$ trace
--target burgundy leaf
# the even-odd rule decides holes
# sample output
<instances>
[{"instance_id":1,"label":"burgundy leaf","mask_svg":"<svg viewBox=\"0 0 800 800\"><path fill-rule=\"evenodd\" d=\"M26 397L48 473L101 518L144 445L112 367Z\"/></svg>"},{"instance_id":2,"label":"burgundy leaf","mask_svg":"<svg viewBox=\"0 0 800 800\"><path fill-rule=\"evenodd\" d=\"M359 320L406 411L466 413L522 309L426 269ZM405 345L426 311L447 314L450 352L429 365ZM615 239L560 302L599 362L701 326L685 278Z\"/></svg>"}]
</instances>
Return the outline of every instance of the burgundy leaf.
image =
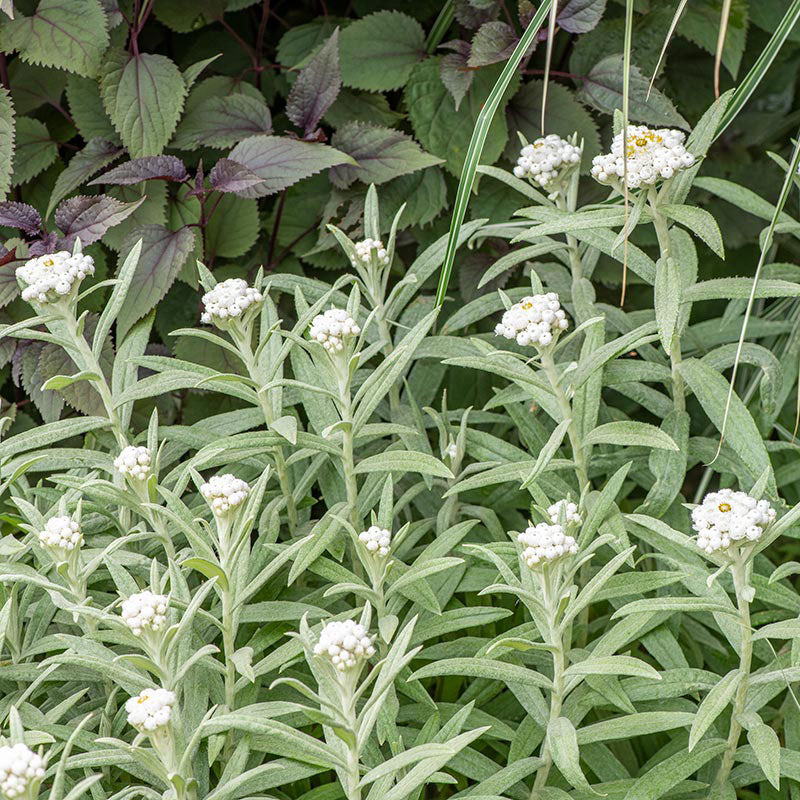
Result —
<instances>
[{"instance_id":1,"label":"burgundy leaf","mask_svg":"<svg viewBox=\"0 0 800 800\"><path fill-rule=\"evenodd\" d=\"M132 213L146 198L130 203L125 203L107 195L87 196L79 196L67 199L59 205L55 213L55 222L65 235L62 244L65 248L70 248L78 237L84 245L98 241L108 230L121 222Z\"/></svg>"},{"instance_id":2,"label":"burgundy leaf","mask_svg":"<svg viewBox=\"0 0 800 800\"><path fill-rule=\"evenodd\" d=\"M558 25L563 29L571 33L581 34L589 32L596 27L605 12L606 0L562 0L557 18Z\"/></svg>"},{"instance_id":3,"label":"burgundy leaf","mask_svg":"<svg viewBox=\"0 0 800 800\"><path fill-rule=\"evenodd\" d=\"M36 241L29 245L29 257L37 257L49 253L53 253L59 249L60 238L56 232L50 232L44 234Z\"/></svg>"},{"instance_id":4,"label":"burgundy leaf","mask_svg":"<svg viewBox=\"0 0 800 800\"><path fill-rule=\"evenodd\" d=\"M103 184L130 185L153 179L182 182L188 179L188 173L183 162L175 156L167 155L160 155L135 159L115 167L91 181L88 185Z\"/></svg>"},{"instance_id":5,"label":"burgundy leaf","mask_svg":"<svg viewBox=\"0 0 800 800\"><path fill-rule=\"evenodd\" d=\"M211 185L216 191L236 193L264 182L264 180L242 164L227 158L223 158L218 161L211 171L209 179Z\"/></svg>"},{"instance_id":6,"label":"burgundy leaf","mask_svg":"<svg viewBox=\"0 0 800 800\"><path fill-rule=\"evenodd\" d=\"M0 202L0 226L5 226L19 229L30 235L35 235L41 230L42 220L40 214L34 207L24 203L8 201L10 202Z\"/></svg>"}]
</instances>

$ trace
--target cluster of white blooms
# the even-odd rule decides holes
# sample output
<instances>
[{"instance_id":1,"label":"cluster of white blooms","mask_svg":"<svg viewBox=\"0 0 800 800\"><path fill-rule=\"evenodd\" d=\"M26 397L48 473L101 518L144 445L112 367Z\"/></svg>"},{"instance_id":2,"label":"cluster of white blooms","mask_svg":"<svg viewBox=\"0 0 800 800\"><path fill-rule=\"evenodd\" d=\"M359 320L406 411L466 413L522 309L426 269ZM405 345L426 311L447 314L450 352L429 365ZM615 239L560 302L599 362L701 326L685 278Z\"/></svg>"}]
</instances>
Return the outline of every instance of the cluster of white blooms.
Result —
<instances>
[{"instance_id":1,"label":"cluster of white blooms","mask_svg":"<svg viewBox=\"0 0 800 800\"><path fill-rule=\"evenodd\" d=\"M138 696L129 698L126 702L125 708L128 713L128 723L141 732L149 733L165 726L170 722L173 706L176 701L176 696L174 692L160 688L151 688L143 690Z\"/></svg>"},{"instance_id":2,"label":"cluster of white blooms","mask_svg":"<svg viewBox=\"0 0 800 800\"><path fill-rule=\"evenodd\" d=\"M0 795L11 800L22 797L32 782L41 780L45 774L45 763L42 757L31 750L23 743L18 743L12 746L0 746Z\"/></svg>"},{"instance_id":3,"label":"cluster of white blooms","mask_svg":"<svg viewBox=\"0 0 800 800\"><path fill-rule=\"evenodd\" d=\"M238 318L252 305L260 303L264 296L256 289L249 286L245 280L240 278L231 278L219 283L210 291L203 295L202 301L205 309L201 317L203 323L208 324Z\"/></svg>"},{"instance_id":4,"label":"cluster of white blooms","mask_svg":"<svg viewBox=\"0 0 800 800\"><path fill-rule=\"evenodd\" d=\"M776 518L776 512L766 500L757 500L744 492L731 490L726 488L706 495L702 503L692 510L692 524L697 534L697 545L708 554L727 549L741 541L752 542L760 538L764 530Z\"/></svg>"},{"instance_id":5,"label":"cluster of white blooms","mask_svg":"<svg viewBox=\"0 0 800 800\"><path fill-rule=\"evenodd\" d=\"M16 275L25 285L22 291L22 298L29 302L47 303L54 302L64 295L69 294L73 286L83 280L86 276L94 274L94 263L91 256L81 253L71 254L67 250L31 259L16 269Z\"/></svg>"},{"instance_id":6,"label":"cluster of white blooms","mask_svg":"<svg viewBox=\"0 0 800 800\"><path fill-rule=\"evenodd\" d=\"M332 308L314 318L309 329L309 335L311 339L320 343L329 353L336 353L343 350L345 337L356 337L360 332L360 328L353 318L343 309Z\"/></svg>"},{"instance_id":7,"label":"cluster of white blooms","mask_svg":"<svg viewBox=\"0 0 800 800\"><path fill-rule=\"evenodd\" d=\"M363 625L350 620L329 622L322 630L318 640L314 647L314 654L329 658L333 664L338 670L343 671L351 668L375 654L375 648Z\"/></svg>"},{"instance_id":8,"label":"cluster of white blooms","mask_svg":"<svg viewBox=\"0 0 800 800\"><path fill-rule=\"evenodd\" d=\"M561 500L548 507L547 512L549 517L554 524L559 523L563 508L564 520L567 523L573 523L577 525L581 524L581 518L578 512L578 508L575 503L565 500Z\"/></svg>"},{"instance_id":9,"label":"cluster of white blooms","mask_svg":"<svg viewBox=\"0 0 800 800\"><path fill-rule=\"evenodd\" d=\"M642 185L651 185L660 179L669 179L679 170L692 166L695 160L694 156L686 150L684 145L685 133L674 129L651 129L645 126L629 126L626 147L624 155L623 131L616 135L613 140L610 153L598 155L593 159L592 174L600 183L613 183L617 180L622 180L625 171L625 153L627 156L627 187L634 190Z\"/></svg>"},{"instance_id":10,"label":"cluster of white blooms","mask_svg":"<svg viewBox=\"0 0 800 800\"><path fill-rule=\"evenodd\" d=\"M530 569L542 561L552 561L564 555L577 553L577 544L575 539L565 533L561 525L557 524L539 523L518 534L518 540L525 548L520 556Z\"/></svg>"},{"instance_id":11,"label":"cluster of white blooms","mask_svg":"<svg viewBox=\"0 0 800 800\"><path fill-rule=\"evenodd\" d=\"M372 251L374 251L379 264L388 265L389 261L389 257L387 251L381 241L370 238L368 238L355 244L356 257L352 259L353 266L358 266L358 260L369 265Z\"/></svg>"},{"instance_id":12,"label":"cluster of white blooms","mask_svg":"<svg viewBox=\"0 0 800 800\"><path fill-rule=\"evenodd\" d=\"M44 530L40 531L38 536L40 543L44 546L55 550L70 551L80 546L82 542L82 533L77 522L68 516L57 516L49 519L46 523Z\"/></svg>"},{"instance_id":13,"label":"cluster of white blooms","mask_svg":"<svg viewBox=\"0 0 800 800\"><path fill-rule=\"evenodd\" d=\"M149 449L143 446L135 446L131 445L124 448L114 461L114 466L117 471L122 474L127 475L134 479L143 480L147 478L151 462L151 457Z\"/></svg>"},{"instance_id":14,"label":"cluster of white blooms","mask_svg":"<svg viewBox=\"0 0 800 800\"><path fill-rule=\"evenodd\" d=\"M122 602L121 616L135 636L140 636L143 630L147 630L157 632L163 628L167 621L168 596L158 595L147 590L131 595L131 596Z\"/></svg>"},{"instance_id":15,"label":"cluster of white blooms","mask_svg":"<svg viewBox=\"0 0 800 800\"><path fill-rule=\"evenodd\" d=\"M208 482L201 485L200 490L203 497L207 500L215 515L223 515L243 503L249 494L249 484L229 473L213 476Z\"/></svg>"},{"instance_id":16,"label":"cluster of white blooms","mask_svg":"<svg viewBox=\"0 0 800 800\"><path fill-rule=\"evenodd\" d=\"M566 316L560 305L558 295L553 292L525 297L505 312L500 323L495 328L495 334L510 339L515 339L520 346L532 345L545 346L549 345L557 334L568 327Z\"/></svg>"},{"instance_id":17,"label":"cluster of white blooms","mask_svg":"<svg viewBox=\"0 0 800 800\"><path fill-rule=\"evenodd\" d=\"M390 531L374 525L359 534L359 539L366 547L369 552L380 557L385 557L390 553L391 535Z\"/></svg>"},{"instance_id":18,"label":"cluster of white blooms","mask_svg":"<svg viewBox=\"0 0 800 800\"><path fill-rule=\"evenodd\" d=\"M523 147L513 171L515 176L519 178L531 178L545 189L564 169L580 162L582 149L554 134L550 134Z\"/></svg>"}]
</instances>

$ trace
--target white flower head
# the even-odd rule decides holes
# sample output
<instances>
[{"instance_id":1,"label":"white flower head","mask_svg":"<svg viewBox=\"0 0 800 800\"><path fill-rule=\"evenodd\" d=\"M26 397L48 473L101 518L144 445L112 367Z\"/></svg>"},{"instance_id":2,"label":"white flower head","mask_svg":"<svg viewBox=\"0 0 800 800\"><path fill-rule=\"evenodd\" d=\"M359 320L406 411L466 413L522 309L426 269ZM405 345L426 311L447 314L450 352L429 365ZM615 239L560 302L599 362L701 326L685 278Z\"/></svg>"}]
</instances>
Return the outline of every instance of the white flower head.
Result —
<instances>
[{"instance_id":1,"label":"white flower head","mask_svg":"<svg viewBox=\"0 0 800 800\"><path fill-rule=\"evenodd\" d=\"M548 507L547 513L552 523L557 524L561 522L561 516L563 511L563 520L567 525L571 524L580 525L582 520L578 512L578 508L575 503L565 500L561 500Z\"/></svg>"},{"instance_id":2,"label":"white flower head","mask_svg":"<svg viewBox=\"0 0 800 800\"><path fill-rule=\"evenodd\" d=\"M204 324L214 324L223 327L230 321L242 317L246 310L258 306L263 299L263 295L256 288L250 287L244 279L238 278L231 278L216 284L212 290L203 295L202 300L204 308L201 319Z\"/></svg>"},{"instance_id":3,"label":"white flower head","mask_svg":"<svg viewBox=\"0 0 800 800\"><path fill-rule=\"evenodd\" d=\"M249 484L229 473L212 476L209 481L201 485L200 491L211 507L214 514L218 516L224 515L237 507L245 501L249 493Z\"/></svg>"},{"instance_id":4,"label":"white flower head","mask_svg":"<svg viewBox=\"0 0 800 800\"><path fill-rule=\"evenodd\" d=\"M389 256L386 249L381 241L370 238L367 238L359 242L355 243L355 257L351 259L353 266L359 266L359 262L367 265L370 263L373 252L378 263L385 266L389 264Z\"/></svg>"},{"instance_id":5,"label":"white flower head","mask_svg":"<svg viewBox=\"0 0 800 800\"><path fill-rule=\"evenodd\" d=\"M137 696L129 698L124 706L128 714L128 723L142 733L151 733L168 725L171 718L173 706L177 700L174 692L161 688L150 688L144 690Z\"/></svg>"},{"instance_id":6,"label":"white flower head","mask_svg":"<svg viewBox=\"0 0 800 800\"><path fill-rule=\"evenodd\" d=\"M79 252L74 254L67 251L61 251L56 253L43 255L29 260L24 264L16 269L16 276L24 285L21 294L22 298L28 302L42 304L54 303L71 292L86 276L94 274L94 263L91 256Z\"/></svg>"},{"instance_id":7,"label":"white flower head","mask_svg":"<svg viewBox=\"0 0 800 800\"><path fill-rule=\"evenodd\" d=\"M514 304L504 313L501 321L495 328L495 334L510 339L515 339L519 345L545 347L551 344L562 330L569 326L557 294L553 292L524 297L520 302Z\"/></svg>"},{"instance_id":8,"label":"white flower head","mask_svg":"<svg viewBox=\"0 0 800 800\"><path fill-rule=\"evenodd\" d=\"M52 551L62 560L72 551L81 546L83 538L79 524L69 516L55 516L46 521L44 530L40 531L38 535L39 541L42 545Z\"/></svg>"},{"instance_id":9,"label":"white flower head","mask_svg":"<svg viewBox=\"0 0 800 800\"><path fill-rule=\"evenodd\" d=\"M703 502L692 510L692 525L697 534L697 546L707 554L725 550L733 555L740 546L758 540L768 525L774 521L777 514L766 500L757 500L746 493L725 488L708 494L704 497Z\"/></svg>"},{"instance_id":10,"label":"white flower head","mask_svg":"<svg viewBox=\"0 0 800 800\"><path fill-rule=\"evenodd\" d=\"M359 534L358 538L365 546L368 551L373 555L377 557L384 558L389 554L391 543L391 532L378 526L374 525Z\"/></svg>"},{"instance_id":11,"label":"white flower head","mask_svg":"<svg viewBox=\"0 0 800 800\"><path fill-rule=\"evenodd\" d=\"M350 620L333 621L324 626L314 647L314 655L329 659L337 670L342 671L349 670L374 655L375 651L372 641L363 625Z\"/></svg>"},{"instance_id":12,"label":"white flower head","mask_svg":"<svg viewBox=\"0 0 800 800\"><path fill-rule=\"evenodd\" d=\"M157 632L163 629L166 624L169 599L167 596L155 594L148 590L144 590L131 596L123 601L121 608L121 616L135 636L140 636L143 631Z\"/></svg>"},{"instance_id":13,"label":"white flower head","mask_svg":"<svg viewBox=\"0 0 800 800\"><path fill-rule=\"evenodd\" d=\"M124 448L114 460L114 468L120 473L136 480L144 480L149 476L151 461L151 455L149 449L143 446L135 446L131 445Z\"/></svg>"},{"instance_id":14,"label":"white flower head","mask_svg":"<svg viewBox=\"0 0 800 800\"><path fill-rule=\"evenodd\" d=\"M515 176L519 178L527 178L547 189L569 170L573 165L580 163L582 152L581 148L554 134L550 134L523 147L513 171Z\"/></svg>"},{"instance_id":15,"label":"white flower head","mask_svg":"<svg viewBox=\"0 0 800 800\"><path fill-rule=\"evenodd\" d=\"M682 131L673 129L651 129L646 126L628 126L627 142L623 145L623 131L616 135L613 140L610 153L598 155L593 159L592 174L599 182L613 185L622 181L625 174L625 162L627 159L627 188L632 189L655 184L658 180L671 178L679 171L693 165L696 159L684 146L685 135Z\"/></svg>"},{"instance_id":16,"label":"white flower head","mask_svg":"<svg viewBox=\"0 0 800 800\"><path fill-rule=\"evenodd\" d=\"M542 523L529 527L517 536L518 542L524 546L521 557L530 569L543 562L551 562L563 556L577 553L577 543L573 537L565 533L563 527L559 524Z\"/></svg>"},{"instance_id":17,"label":"white flower head","mask_svg":"<svg viewBox=\"0 0 800 800\"><path fill-rule=\"evenodd\" d=\"M309 337L323 346L330 354L340 353L344 348L346 340L358 336L360 328L353 318L344 309L332 308L314 318L309 329Z\"/></svg>"},{"instance_id":18,"label":"white flower head","mask_svg":"<svg viewBox=\"0 0 800 800\"><path fill-rule=\"evenodd\" d=\"M22 743L0 746L0 796L13 800L35 796L28 789L34 789L45 775L45 762L43 758Z\"/></svg>"}]
</instances>

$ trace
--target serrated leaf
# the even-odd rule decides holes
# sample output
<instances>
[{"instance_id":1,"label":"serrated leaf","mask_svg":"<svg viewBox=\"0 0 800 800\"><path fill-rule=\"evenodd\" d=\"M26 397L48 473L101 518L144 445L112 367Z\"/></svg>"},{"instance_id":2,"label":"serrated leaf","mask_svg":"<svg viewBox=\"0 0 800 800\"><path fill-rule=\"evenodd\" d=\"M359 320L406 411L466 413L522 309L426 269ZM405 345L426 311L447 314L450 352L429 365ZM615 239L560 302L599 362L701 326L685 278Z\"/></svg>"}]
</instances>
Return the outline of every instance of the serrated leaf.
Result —
<instances>
[{"instance_id":1,"label":"serrated leaf","mask_svg":"<svg viewBox=\"0 0 800 800\"><path fill-rule=\"evenodd\" d=\"M500 21L492 21L483 23L473 37L467 64L471 68L481 67L507 60L519 40L514 31L507 23Z\"/></svg>"},{"instance_id":2,"label":"serrated leaf","mask_svg":"<svg viewBox=\"0 0 800 800\"><path fill-rule=\"evenodd\" d=\"M8 91L4 86L0 86L0 197L4 198L11 187L11 177L13 169L14 145L14 107Z\"/></svg>"},{"instance_id":3,"label":"serrated leaf","mask_svg":"<svg viewBox=\"0 0 800 800\"><path fill-rule=\"evenodd\" d=\"M143 202L144 198L132 203L124 203L107 195L82 196L78 195L62 202L56 210L54 220L63 233L68 247L79 237L83 245L97 241L111 228L119 224L135 211Z\"/></svg>"},{"instance_id":4,"label":"serrated leaf","mask_svg":"<svg viewBox=\"0 0 800 800\"><path fill-rule=\"evenodd\" d=\"M324 115L337 98L341 87L341 77L339 63L339 32L337 27L328 40L298 76L293 85L287 100L286 113L288 118L306 134L312 133Z\"/></svg>"},{"instance_id":5,"label":"serrated leaf","mask_svg":"<svg viewBox=\"0 0 800 800\"><path fill-rule=\"evenodd\" d=\"M441 163L441 159L424 152L412 138L397 130L355 122L343 125L335 133L331 142L336 148L352 157L356 165L345 164L333 167L329 176L334 184L343 190L356 180L366 183L380 184L397 177Z\"/></svg>"},{"instance_id":6,"label":"serrated leaf","mask_svg":"<svg viewBox=\"0 0 800 800\"><path fill-rule=\"evenodd\" d=\"M557 17L557 22L559 27L570 33L577 34L587 33L595 28L602 18L606 7L606 0L567 0L559 10Z\"/></svg>"},{"instance_id":7,"label":"serrated leaf","mask_svg":"<svg viewBox=\"0 0 800 800\"><path fill-rule=\"evenodd\" d=\"M42 220L40 214L33 206L23 203L10 201L8 202L0 202L0 225L10 227L17 228L32 236L40 232L42 224Z\"/></svg>"},{"instance_id":8,"label":"serrated leaf","mask_svg":"<svg viewBox=\"0 0 800 800\"><path fill-rule=\"evenodd\" d=\"M153 179L160 179L178 182L182 182L188 179L188 173L184 164L180 159L174 156L151 156L132 160L117 166L88 183L90 185L101 184L130 185Z\"/></svg>"},{"instance_id":9,"label":"serrated leaf","mask_svg":"<svg viewBox=\"0 0 800 800\"><path fill-rule=\"evenodd\" d=\"M342 81L346 86L374 91L385 91L400 88L407 82L414 66L425 54L424 40L425 35L421 25L414 18L398 11L385 10L370 14L348 25L340 35L340 58Z\"/></svg>"},{"instance_id":10,"label":"serrated leaf","mask_svg":"<svg viewBox=\"0 0 800 800\"><path fill-rule=\"evenodd\" d=\"M113 51L109 56L103 71L100 87L104 107L120 137L133 158L159 155L171 138L180 117L187 90L182 75L173 61L162 55L143 53L129 57L125 52Z\"/></svg>"},{"instance_id":11,"label":"serrated leaf","mask_svg":"<svg viewBox=\"0 0 800 800\"><path fill-rule=\"evenodd\" d=\"M19 16L10 22L6 21L0 28L0 50L8 52L18 51L24 62L60 68L87 77L94 77L97 73L101 59L109 43L106 15L98 0L41 0L30 17Z\"/></svg>"},{"instance_id":12,"label":"serrated leaf","mask_svg":"<svg viewBox=\"0 0 800 800\"><path fill-rule=\"evenodd\" d=\"M125 257L138 241L142 239L141 253L123 305L116 321L121 336L131 328L134 323L150 311L165 295L179 273L189 254L194 248L195 238L193 229L185 226L174 232L160 225L146 225L133 231L125 240L121 249L120 257Z\"/></svg>"},{"instance_id":13,"label":"serrated leaf","mask_svg":"<svg viewBox=\"0 0 800 800\"><path fill-rule=\"evenodd\" d=\"M25 183L45 170L58 158L58 149L46 126L38 120L27 117L19 117L16 121L16 139L14 157L14 166L11 185L16 186Z\"/></svg>"},{"instance_id":14,"label":"serrated leaf","mask_svg":"<svg viewBox=\"0 0 800 800\"><path fill-rule=\"evenodd\" d=\"M349 156L329 146L304 142L287 137L269 136L250 136L233 148L228 157L232 161L240 164L262 179L263 183L238 190L236 193L243 197L252 198L268 196L292 185L302 179L315 174L326 168L353 161Z\"/></svg>"},{"instance_id":15,"label":"serrated leaf","mask_svg":"<svg viewBox=\"0 0 800 800\"><path fill-rule=\"evenodd\" d=\"M208 147L221 149L231 147L249 136L271 133L272 121L269 109L262 98L244 94L231 94L223 97L209 97L199 104L195 103L186 112L180 122L170 143L171 148L194 150L203 147Z\"/></svg>"},{"instance_id":16,"label":"serrated leaf","mask_svg":"<svg viewBox=\"0 0 800 800\"><path fill-rule=\"evenodd\" d=\"M226 158L217 161L209 175L209 182L216 191L238 193L264 182L264 179L257 175L244 165Z\"/></svg>"}]
</instances>

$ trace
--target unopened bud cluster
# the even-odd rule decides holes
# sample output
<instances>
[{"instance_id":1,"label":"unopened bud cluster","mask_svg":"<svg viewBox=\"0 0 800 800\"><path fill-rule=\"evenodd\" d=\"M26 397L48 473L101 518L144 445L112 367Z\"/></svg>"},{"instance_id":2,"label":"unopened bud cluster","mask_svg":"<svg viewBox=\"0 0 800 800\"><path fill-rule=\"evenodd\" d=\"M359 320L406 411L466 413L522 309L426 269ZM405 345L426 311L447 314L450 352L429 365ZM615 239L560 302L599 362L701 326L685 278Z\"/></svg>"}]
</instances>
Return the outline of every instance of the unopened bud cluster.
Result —
<instances>
[{"instance_id":1,"label":"unopened bud cluster","mask_svg":"<svg viewBox=\"0 0 800 800\"><path fill-rule=\"evenodd\" d=\"M322 630L318 640L314 647L315 655L329 659L338 670L343 671L350 669L372 656L375 652L372 641L363 625L350 620L329 622Z\"/></svg>"},{"instance_id":2,"label":"unopened bud cluster","mask_svg":"<svg viewBox=\"0 0 800 800\"><path fill-rule=\"evenodd\" d=\"M211 507L214 514L218 516L224 515L245 501L249 493L249 484L229 473L213 476L208 482L201 485L200 491Z\"/></svg>"},{"instance_id":3,"label":"unopened bud cluster","mask_svg":"<svg viewBox=\"0 0 800 800\"><path fill-rule=\"evenodd\" d=\"M167 596L155 594L147 590L132 595L122 602L121 616L135 636L140 636L143 631L160 631L165 625L167 620L168 600Z\"/></svg>"},{"instance_id":4,"label":"unopened bud cluster","mask_svg":"<svg viewBox=\"0 0 800 800\"><path fill-rule=\"evenodd\" d=\"M18 743L11 746L5 745L0 747L0 796L11 800L26 797L26 792L31 785L41 780L45 774L45 763L42 757L22 743Z\"/></svg>"},{"instance_id":5,"label":"unopened bud cluster","mask_svg":"<svg viewBox=\"0 0 800 800\"><path fill-rule=\"evenodd\" d=\"M31 259L16 269L16 275L25 285L20 294L25 301L43 304L55 302L61 297L70 293L74 285L79 283L88 275L94 275L94 263L92 257L81 253L71 254L67 250Z\"/></svg>"},{"instance_id":6,"label":"unopened bud cluster","mask_svg":"<svg viewBox=\"0 0 800 800\"><path fill-rule=\"evenodd\" d=\"M580 147L574 145L557 135L550 134L523 147L513 171L515 176L519 178L528 178L534 181L544 188L548 188L558 177L570 167L580 161L582 152Z\"/></svg>"},{"instance_id":7,"label":"unopened bud cluster","mask_svg":"<svg viewBox=\"0 0 800 800\"><path fill-rule=\"evenodd\" d=\"M744 492L731 490L726 488L706 495L702 503L692 510L692 525L697 534L697 546L709 555L719 551L733 552L742 543L744 544L758 540L766 528L776 518L776 512L766 500L757 500Z\"/></svg>"},{"instance_id":8,"label":"unopened bud cluster","mask_svg":"<svg viewBox=\"0 0 800 800\"><path fill-rule=\"evenodd\" d=\"M353 266L358 266L358 261L369 265L373 251L378 262L384 265L388 265L389 261L389 256L382 242L371 238L367 238L362 241L355 243L356 256L352 260Z\"/></svg>"},{"instance_id":9,"label":"unopened bud cluster","mask_svg":"<svg viewBox=\"0 0 800 800\"><path fill-rule=\"evenodd\" d=\"M549 524L544 522L528 528L517 536L518 542L525 547L520 557L530 569L543 562L551 562L565 555L577 553L577 543L573 537L565 533L563 527L559 524Z\"/></svg>"},{"instance_id":10,"label":"unopened bud cluster","mask_svg":"<svg viewBox=\"0 0 800 800\"><path fill-rule=\"evenodd\" d=\"M114 461L114 467L119 473L130 477L137 480L145 480L149 473L151 461L151 455L149 449L143 446L135 446L131 445L124 448Z\"/></svg>"},{"instance_id":11,"label":"unopened bud cluster","mask_svg":"<svg viewBox=\"0 0 800 800\"><path fill-rule=\"evenodd\" d=\"M201 317L203 323L207 324L225 322L229 320L239 318L250 307L261 302L263 298L262 294L256 289L249 286L245 280L240 278L231 278L219 283L210 291L203 295L202 301L204 306L204 310Z\"/></svg>"},{"instance_id":12,"label":"unopened bud cluster","mask_svg":"<svg viewBox=\"0 0 800 800\"><path fill-rule=\"evenodd\" d=\"M359 534L359 539L370 553L382 558L388 555L390 551L391 539L391 532L374 525Z\"/></svg>"},{"instance_id":13,"label":"unopened bud cluster","mask_svg":"<svg viewBox=\"0 0 800 800\"><path fill-rule=\"evenodd\" d=\"M309 335L312 340L321 344L330 353L334 354L343 351L345 339L357 336L360 332L360 328L353 318L343 309L332 308L314 318L309 329Z\"/></svg>"},{"instance_id":14,"label":"unopened bud cluster","mask_svg":"<svg viewBox=\"0 0 800 800\"><path fill-rule=\"evenodd\" d=\"M82 533L78 523L68 516L57 516L49 519L46 523L44 530L39 532L38 537L41 544L49 549L66 553L79 547L82 543Z\"/></svg>"},{"instance_id":15,"label":"unopened bud cluster","mask_svg":"<svg viewBox=\"0 0 800 800\"><path fill-rule=\"evenodd\" d=\"M501 321L495 328L495 334L510 339L515 339L520 346L534 345L543 347L551 344L560 331L565 330L569 325L556 293L550 292L525 297L519 302L511 306L504 314Z\"/></svg>"},{"instance_id":16,"label":"unopened bud cluster","mask_svg":"<svg viewBox=\"0 0 800 800\"><path fill-rule=\"evenodd\" d=\"M561 523L563 513L563 523L570 524L580 525L582 520L578 512L578 508L575 503L565 500L561 500L548 507L547 512L550 519L554 524Z\"/></svg>"},{"instance_id":17,"label":"unopened bud cluster","mask_svg":"<svg viewBox=\"0 0 800 800\"><path fill-rule=\"evenodd\" d=\"M628 189L636 189L643 185L654 185L658 180L672 178L677 172L694 164L695 158L684 147L685 133L674 129L651 129L645 126L629 126L627 130L627 140L623 144L623 131L616 135L613 140L610 153L598 155L593 159L592 174L599 182L613 184L623 179L627 162L627 174L626 180Z\"/></svg>"},{"instance_id":18,"label":"unopened bud cluster","mask_svg":"<svg viewBox=\"0 0 800 800\"><path fill-rule=\"evenodd\" d=\"M176 701L176 696L174 692L161 688L151 688L143 690L138 696L129 698L124 706L128 714L128 723L141 732L146 733L151 733L168 725L172 714L172 708Z\"/></svg>"}]
</instances>

